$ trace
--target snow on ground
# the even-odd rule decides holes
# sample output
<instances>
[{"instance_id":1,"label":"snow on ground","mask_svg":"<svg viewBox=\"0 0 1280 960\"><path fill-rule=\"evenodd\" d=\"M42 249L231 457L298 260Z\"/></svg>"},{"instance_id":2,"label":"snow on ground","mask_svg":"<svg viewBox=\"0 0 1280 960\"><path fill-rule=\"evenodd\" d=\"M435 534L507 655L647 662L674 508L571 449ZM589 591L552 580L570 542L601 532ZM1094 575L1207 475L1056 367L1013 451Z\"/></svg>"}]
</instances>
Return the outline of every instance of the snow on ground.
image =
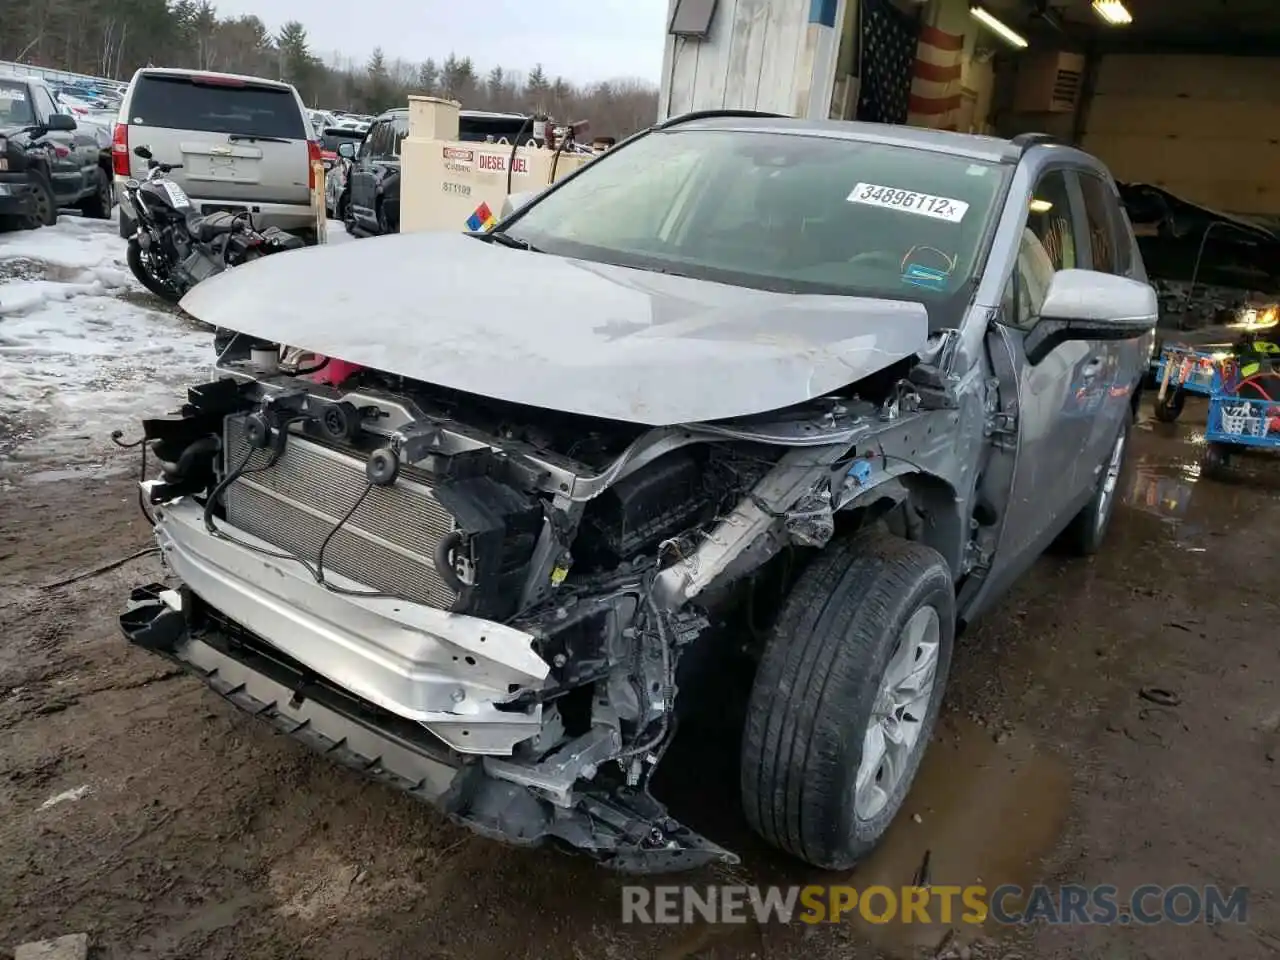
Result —
<instances>
[{"instance_id":1,"label":"snow on ground","mask_svg":"<svg viewBox=\"0 0 1280 960\"><path fill-rule=\"evenodd\" d=\"M63 214L54 227L0 234L0 459L0 467L35 461L73 472L102 470L114 449L109 436L115 428L135 435L138 417L164 413L175 408L184 385L210 364L211 333L144 291L131 276L125 262L125 246L114 221L96 221Z\"/></svg>"},{"instance_id":2,"label":"snow on ground","mask_svg":"<svg viewBox=\"0 0 1280 960\"><path fill-rule=\"evenodd\" d=\"M46 468L38 477L114 473L133 465L110 441L111 431L120 429L132 440L141 417L162 415L177 409L188 386L205 378L212 361L212 331L145 291L130 274L115 220L98 221L62 214L54 227L0 234L0 474L37 462ZM329 223L329 242L349 241L340 223Z\"/></svg>"}]
</instances>

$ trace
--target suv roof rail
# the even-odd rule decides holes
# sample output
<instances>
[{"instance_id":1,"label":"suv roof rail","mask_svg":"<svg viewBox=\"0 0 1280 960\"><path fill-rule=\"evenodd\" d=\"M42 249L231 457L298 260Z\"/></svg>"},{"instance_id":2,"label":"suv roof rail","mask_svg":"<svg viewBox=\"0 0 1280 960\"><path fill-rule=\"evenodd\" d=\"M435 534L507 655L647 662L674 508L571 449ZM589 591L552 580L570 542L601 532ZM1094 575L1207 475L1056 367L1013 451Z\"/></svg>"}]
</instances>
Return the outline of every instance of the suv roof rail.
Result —
<instances>
[{"instance_id":1,"label":"suv roof rail","mask_svg":"<svg viewBox=\"0 0 1280 960\"><path fill-rule=\"evenodd\" d=\"M1061 140L1053 134L1038 132L1026 132L1012 137L1010 143L1022 153L1035 146L1050 145L1061 145Z\"/></svg>"},{"instance_id":2,"label":"suv roof rail","mask_svg":"<svg viewBox=\"0 0 1280 960\"><path fill-rule=\"evenodd\" d=\"M785 115L776 113L750 110L724 108L726 109L711 109L694 111L671 117L656 124L656 129L665 129L682 123L711 118L758 118L791 119Z\"/></svg>"}]
</instances>

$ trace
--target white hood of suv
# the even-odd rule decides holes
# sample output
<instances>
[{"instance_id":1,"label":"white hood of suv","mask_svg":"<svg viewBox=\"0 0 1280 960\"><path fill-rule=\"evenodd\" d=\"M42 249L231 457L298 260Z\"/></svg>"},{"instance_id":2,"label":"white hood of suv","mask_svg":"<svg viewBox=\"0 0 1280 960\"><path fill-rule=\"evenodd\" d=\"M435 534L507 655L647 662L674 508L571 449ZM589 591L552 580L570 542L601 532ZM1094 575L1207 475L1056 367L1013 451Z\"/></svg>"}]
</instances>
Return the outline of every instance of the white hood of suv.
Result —
<instances>
[{"instance_id":1,"label":"white hood of suv","mask_svg":"<svg viewBox=\"0 0 1280 960\"><path fill-rule=\"evenodd\" d=\"M784 408L837 390L923 349L929 332L925 307L916 303L838 296L780 294L502 247L453 233L416 233L373 238L277 254L231 270L198 284L180 306L199 321L410 378L519 404L653 426L740 417Z\"/></svg>"}]
</instances>

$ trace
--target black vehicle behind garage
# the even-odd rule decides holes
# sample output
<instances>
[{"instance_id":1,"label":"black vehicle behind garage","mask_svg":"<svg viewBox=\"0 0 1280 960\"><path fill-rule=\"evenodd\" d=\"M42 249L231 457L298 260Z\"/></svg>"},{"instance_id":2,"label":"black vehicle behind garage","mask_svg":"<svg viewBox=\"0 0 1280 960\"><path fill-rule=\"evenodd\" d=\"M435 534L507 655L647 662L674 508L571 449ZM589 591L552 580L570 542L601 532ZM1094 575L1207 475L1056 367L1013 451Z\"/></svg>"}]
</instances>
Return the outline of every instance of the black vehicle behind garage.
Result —
<instances>
[{"instance_id":1,"label":"black vehicle behind garage","mask_svg":"<svg viewBox=\"0 0 1280 960\"><path fill-rule=\"evenodd\" d=\"M80 130L74 117L59 111L52 93L42 80L24 77L0 77L0 187L0 214L16 218L25 226L53 225L59 207L77 207L87 216L104 219L111 215L112 201L108 156L92 130Z\"/></svg>"}]
</instances>

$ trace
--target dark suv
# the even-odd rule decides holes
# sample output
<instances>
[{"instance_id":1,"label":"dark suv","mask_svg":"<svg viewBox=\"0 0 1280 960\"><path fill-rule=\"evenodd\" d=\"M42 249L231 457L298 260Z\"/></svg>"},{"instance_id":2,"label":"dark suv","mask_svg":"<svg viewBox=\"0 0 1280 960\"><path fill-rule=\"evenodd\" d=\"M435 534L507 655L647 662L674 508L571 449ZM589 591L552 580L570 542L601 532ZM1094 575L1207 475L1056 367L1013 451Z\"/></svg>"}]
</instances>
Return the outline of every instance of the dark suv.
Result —
<instances>
[{"instance_id":1,"label":"dark suv","mask_svg":"<svg viewBox=\"0 0 1280 960\"><path fill-rule=\"evenodd\" d=\"M0 77L0 219L11 219L22 226L34 227L55 224L59 207L77 207L87 216L102 219L110 218L113 206L108 152L103 149L91 124L81 128L76 119L61 108L47 84L33 77Z\"/></svg>"},{"instance_id":2,"label":"dark suv","mask_svg":"<svg viewBox=\"0 0 1280 960\"><path fill-rule=\"evenodd\" d=\"M355 159L347 176L349 202L345 209L348 215L343 218L349 232L359 235L373 235L398 232L400 221L400 145L409 132L407 107L384 112L373 122L358 149L353 145L339 145L340 155ZM513 143L527 125L525 115L479 111L461 111L459 115L459 141Z\"/></svg>"}]
</instances>

